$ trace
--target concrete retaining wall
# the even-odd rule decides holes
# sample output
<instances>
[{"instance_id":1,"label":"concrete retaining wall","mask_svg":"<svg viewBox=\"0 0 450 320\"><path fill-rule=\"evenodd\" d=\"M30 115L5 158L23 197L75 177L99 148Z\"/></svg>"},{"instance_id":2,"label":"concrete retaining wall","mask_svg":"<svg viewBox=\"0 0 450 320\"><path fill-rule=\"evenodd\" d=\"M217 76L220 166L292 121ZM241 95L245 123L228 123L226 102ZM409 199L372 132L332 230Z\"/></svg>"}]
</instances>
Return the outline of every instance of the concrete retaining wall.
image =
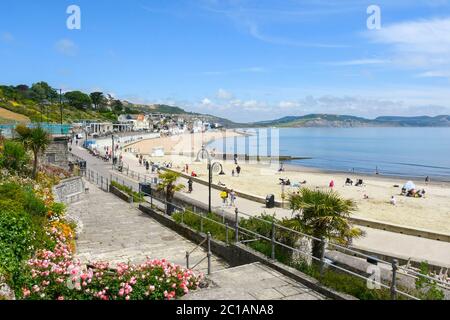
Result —
<instances>
[{"instance_id":1,"label":"concrete retaining wall","mask_svg":"<svg viewBox=\"0 0 450 320\"><path fill-rule=\"evenodd\" d=\"M235 192L238 197L250 200L256 202L260 203L265 204L266 199L263 197L250 194L239 191L234 189ZM179 174L184 178L188 179L190 178L195 182L203 185L208 186L208 182L201 179L197 177L191 177L190 175L173 170L165 168L160 168L163 170L175 172ZM228 188L219 186L215 184L212 184L212 189L223 191L230 188ZM279 201L275 201L275 206L281 208L283 204ZM283 205L286 206L286 204Z\"/></svg>"},{"instance_id":2,"label":"concrete retaining wall","mask_svg":"<svg viewBox=\"0 0 450 320\"><path fill-rule=\"evenodd\" d=\"M304 274L297 270L275 261L270 260L260 253L253 250L241 244L235 244L227 245L223 242L211 239L211 251L216 255L222 258L233 267L256 262L260 262L318 292L332 299L341 300L356 300L351 296L337 292L329 288L323 286L315 279ZM147 205L140 204L138 209L147 214L160 223L170 228L186 238L197 243L199 243L204 240L206 235L200 234L187 226L179 224L170 217L159 213Z\"/></svg>"},{"instance_id":3,"label":"concrete retaining wall","mask_svg":"<svg viewBox=\"0 0 450 320\"><path fill-rule=\"evenodd\" d=\"M446 242L450 242L450 234L441 233L437 233L429 230L412 228L407 227L399 225L386 223L374 220L364 218L355 217L351 217L349 220L356 225L377 229L398 233L408 235Z\"/></svg>"},{"instance_id":4,"label":"concrete retaining wall","mask_svg":"<svg viewBox=\"0 0 450 320\"><path fill-rule=\"evenodd\" d=\"M131 197L126 193L111 185L110 188L110 192L112 193L124 201L129 202Z\"/></svg>"}]
</instances>

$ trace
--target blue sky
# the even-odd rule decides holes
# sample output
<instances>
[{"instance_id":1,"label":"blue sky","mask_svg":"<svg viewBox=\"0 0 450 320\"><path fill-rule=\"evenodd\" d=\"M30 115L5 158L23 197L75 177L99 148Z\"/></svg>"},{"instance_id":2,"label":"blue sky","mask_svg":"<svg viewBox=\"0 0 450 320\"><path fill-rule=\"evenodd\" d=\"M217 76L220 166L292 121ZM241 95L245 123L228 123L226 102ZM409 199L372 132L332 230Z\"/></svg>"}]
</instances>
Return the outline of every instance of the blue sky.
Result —
<instances>
[{"instance_id":1,"label":"blue sky","mask_svg":"<svg viewBox=\"0 0 450 320\"><path fill-rule=\"evenodd\" d=\"M335 113L374 117L380 115L450 114L450 2L446 0L387 1L338 0L165 0L72 0L13 1L3 0L0 5L0 84L30 84L43 79L59 89L88 91L101 90L120 98L139 103L165 103L177 105L191 111L215 114L239 121L265 120L283 116L313 113ZM81 30L69 30L66 26L68 5L78 5L81 10ZM366 22L369 16L365 10L374 3L381 8L381 30L368 30Z\"/></svg>"}]
</instances>

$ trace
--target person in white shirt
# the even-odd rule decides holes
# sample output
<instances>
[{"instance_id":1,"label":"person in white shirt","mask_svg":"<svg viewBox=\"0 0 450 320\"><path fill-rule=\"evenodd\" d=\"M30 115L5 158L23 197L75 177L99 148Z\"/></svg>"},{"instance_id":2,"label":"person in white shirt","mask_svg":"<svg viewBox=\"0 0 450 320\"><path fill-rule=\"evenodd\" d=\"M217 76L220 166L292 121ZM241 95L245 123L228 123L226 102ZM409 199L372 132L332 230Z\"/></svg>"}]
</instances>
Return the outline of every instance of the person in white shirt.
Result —
<instances>
[{"instance_id":1,"label":"person in white shirt","mask_svg":"<svg viewBox=\"0 0 450 320\"><path fill-rule=\"evenodd\" d=\"M392 195L390 202L392 206L393 204L395 207L397 202L395 197L393 196Z\"/></svg>"}]
</instances>

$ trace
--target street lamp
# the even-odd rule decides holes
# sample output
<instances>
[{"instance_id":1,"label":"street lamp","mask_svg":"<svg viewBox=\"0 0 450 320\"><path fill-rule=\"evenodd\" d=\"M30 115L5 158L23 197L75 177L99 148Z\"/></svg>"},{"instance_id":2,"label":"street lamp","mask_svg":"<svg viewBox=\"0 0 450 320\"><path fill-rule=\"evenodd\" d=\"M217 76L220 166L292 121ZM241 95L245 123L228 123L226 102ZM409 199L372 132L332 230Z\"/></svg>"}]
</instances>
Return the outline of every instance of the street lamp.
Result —
<instances>
[{"instance_id":1,"label":"street lamp","mask_svg":"<svg viewBox=\"0 0 450 320\"><path fill-rule=\"evenodd\" d=\"M111 135L112 143L111 155L112 165L112 169L114 170L115 163L114 159L115 159L114 141L114 134Z\"/></svg>"},{"instance_id":2,"label":"street lamp","mask_svg":"<svg viewBox=\"0 0 450 320\"><path fill-rule=\"evenodd\" d=\"M218 162L212 162L212 158L210 154L207 149L203 146L202 147L202 148L197 155L197 160L196 158L195 162L200 162L200 156L203 160L205 155L208 162L207 166L208 174L208 208L209 212L212 212L212 207L211 203L212 197L212 179L213 171L218 171L220 176L221 175L225 175L224 171L223 170L223 166Z\"/></svg>"},{"instance_id":3,"label":"street lamp","mask_svg":"<svg viewBox=\"0 0 450 320\"><path fill-rule=\"evenodd\" d=\"M62 96L62 89L59 89L59 94L60 92L59 96L60 112L60 123L61 135L65 134L64 133L63 126L63 113Z\"/></svg>"}]
</instances>

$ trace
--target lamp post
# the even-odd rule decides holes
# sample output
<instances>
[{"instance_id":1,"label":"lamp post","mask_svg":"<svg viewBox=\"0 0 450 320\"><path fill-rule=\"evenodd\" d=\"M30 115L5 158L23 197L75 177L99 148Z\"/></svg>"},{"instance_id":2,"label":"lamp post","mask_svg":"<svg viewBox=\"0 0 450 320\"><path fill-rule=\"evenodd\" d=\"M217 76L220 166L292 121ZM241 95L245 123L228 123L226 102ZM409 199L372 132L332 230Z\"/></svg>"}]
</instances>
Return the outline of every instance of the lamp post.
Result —
<instances>
[{"instance_id":1,"label":"lamp post","mask_svg":"<svg viewBox=\"0 0 450 320\"><path fill-rule=\"evenodd\" d=\"M211 160L208 152L208 177L209 175L208 184L209 193L208 204L208 208L210 214L212 211L211 204L211 200L212 194L211 196L212 182L212 169Z\"/></svg>"},{"instance_id":2,"label":"lamp post","mask_svg":"<svg viewBox=\"0 0 450 320\"><path fill-rule=\"evenodd\" d=\"M212 158L210 154L207 149L203 146L202 147L202 148L197 155L195 162L200 162L200 157L206 156L208 162L207 166L208 174L208 208L209 212L212 212L212 207L211 203L212 197L212 180L214 167L218 165L220 166L220 171L219 175L225 175L223 168L221 164L217 162L212 163Z\"/></svg>"},{"instance_id":3,"label":"lamp post","mask_svg":"<svg viewBox=\"0 0 450 320\"><path fill-rule=\"evenodd\" d=\"M115 166L114 160L115 156L114 145L114 134L111 135L112 141L111 157L112 163L112 168L114 171L114 164Z\"/></svg>"},{"instance_id":4,"label":"lamp post","mask_svg":"<svg viewBox=\"0 0 450 320\"><path fill-rule=\"evenodd\" d=\"M59 96L60 112L60 123L61 135L65 134L64 133L63 126L63 114L62 97L62 89L59 89Z\"/></svg>"}]
</instances>

